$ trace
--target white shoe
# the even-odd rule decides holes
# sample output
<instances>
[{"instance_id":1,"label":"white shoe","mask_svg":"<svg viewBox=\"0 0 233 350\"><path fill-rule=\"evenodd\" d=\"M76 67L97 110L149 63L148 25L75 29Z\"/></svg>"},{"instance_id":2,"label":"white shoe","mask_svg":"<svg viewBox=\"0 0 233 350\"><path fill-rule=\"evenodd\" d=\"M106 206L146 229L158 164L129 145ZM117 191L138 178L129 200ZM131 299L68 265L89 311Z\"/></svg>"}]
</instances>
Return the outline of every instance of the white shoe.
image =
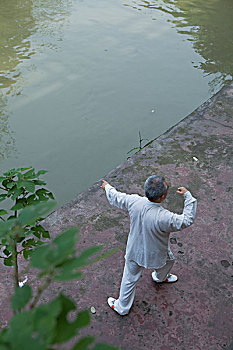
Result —
<instances>
[{"instance_id":1,"label":"white shoe","mask_svg":"<svg viewBox=\"0 0 233 350\"><path fill-rule=\"evenodd\" d=\"M115 298L111 297L110 296L107 300L108 304L110 307L112 309L120 315L123 316L127 315L129 313L126 313L122 314L115 309L114 304L116 300Z\"/></svg>"},{"instance_id":2,"label":"white shoe","mask_svg":"<svg viewBox=\"0 0 233 350\"><path fill-rule=\"evenodd\" d=\"M178 278L176 275L172 274L168 274L165 280L161 281L157 278L155 270L153 273L152 271L152 278L154 282L159 283L165 283L163 282L171 283L175 282L179 279Z\"/></svg>"},{"instance_id":3,"label":"white shoe","mask_svg":"<svg viewBox=\"0 0 233 350\"><path fill-rule=\"evenodd\" d=\"M111 297L109 297L107 301L109 306L110 306L110 309L111 307L114 311L114 304L116 300L115 298Z\"/></svg>"}]
</instances>

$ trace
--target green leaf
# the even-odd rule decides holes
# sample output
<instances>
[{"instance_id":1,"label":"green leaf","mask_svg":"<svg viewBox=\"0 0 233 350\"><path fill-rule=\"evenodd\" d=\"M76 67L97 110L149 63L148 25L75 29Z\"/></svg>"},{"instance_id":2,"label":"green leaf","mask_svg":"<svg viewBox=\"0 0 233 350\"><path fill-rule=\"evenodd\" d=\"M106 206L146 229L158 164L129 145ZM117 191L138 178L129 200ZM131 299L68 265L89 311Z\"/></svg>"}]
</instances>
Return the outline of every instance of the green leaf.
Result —
<instances>
[{"instance_id":1,"label":"green leaf","mask_svg":"<svg viewBox=\"0 0 233 350\"><path fill-rule=\"evenodd\" d=\"M13 266L14 264L13 260L13 256L11 255L10 257L6 258L4 258L4 265L7 266Z\"/></svg>"},{"instance_id":2,"label":"green leaf","mask_svg":"<svg viewBox=\"0 0 233 350\"><path fill-rule=\"evenodd\" d=\"M17 170L16 169L12 169L2 174L5 176L8 177L12 177L17 174Z\"/></svg>"},{"instance_id":3,"label":"green leaf","mask_svg":"<svg viewBox=\"0 0 233 350\"><path fill-rule=\"evenodd\" d=\"M36 249L32 252L30 262L33 268L34 267L40 269L47 269L51 267L48 264L48 258L51 253L51 249L49 245L44 245L40 247L36 247Z\"/></svg>"},{"instance_id":4,"label":"green leaf","mask_svg":"<svg viewBox=\"0 0 233 350\"><path fill-rule=\"evenodd\" d=\"M115 347L104 343L100 343L96 344L94 348L91 350L117 350L119 349Z\"/></svg>"},{"instance_id":5,"label":"green leaf","mask_svg":"<svg viewBox=\"0 0 233 350\"><path fill-rule=\"evenodd\" d=\"M4 180L6 180L4 179L6 178L1 176L0 178L0 182L2 182Z\"/></svg>"},{"instance_id":6,"label":"green leaf","mask_svg":"<svg viewBox=\"0 0 233 350\"><path fill-rule=\"evenodd\" d=\"M4 201L7 197L7 194L0 194L0 202Z\"/></svg>"},{"instance_id":7,"label":"green leaf","mask_svg":"<svg viewBox=\"0 0 233 350\"><path fill-rule=\"evenodd\" d=\"M29 193L30 192L34 193L35 191L35 185L33 181L20 181L17 183L17 187L19 188L23 188L22 187L26 189Z\"/></svg>"},{"instance_id":8,"label":"green leaf","mask_svg":"<svg viewBox=\"0 0 233 350\"><path fill-rule=\"evenodd\" d=\"M88 260L90 257L100 251L103 247L101 246L95 246L91 247L82 252L79 256L72 259L71 259L63 264L62 268L67 272L67 271L71 271L74 269L75 269L89 265L93 261Z\"/></svg>"},{"instance_id":9,"label":"green leaf","mask_svg":"<svg viewBox=\"0 0 233 350\"><path fill-rule=\"evenodd\" d=\"M10 209L10 210L15 211L19 210L24 208L24 206L23 202L18 202L11 208Z\"/></svg>"},{"instance_id":10,"label":"green leaf","mask_svg":"<svg viewBox=\"0 0 233 350\"><path fill-rule=\"evenodd\" d=\"M56 275L54 276L54 280L60 281L64 281L75 280L82 277L82 273L80 272L73 273L69 271L65 272L64 272L58 275Z\"/></svg>"},{"instance_id":11,"label":"green leaf","mask_svg":"<svg viewBox=\"0 0 233 350\"><path fill-rule=\"evenodd\" d=\"M46 182L39 180L33 180L34 184L40 186L46 185Z\"/></svg>"},{"instance_id":12,"label":"green leaf","mask_svg":"<svg viewBox=\"0 0 233 350\"><path fill-rule=\"evenodd\" d=\"M3 250L3 253L7 256L9 256L11 254L9 250L6 248Z\"/></svg>"},{"instance_id":13,"label":"green leaf","mask_svg":"<svg viewBox=\"0 0 233 350\"><path fill-rule=\"evenodd\" d=\"M10 220L14 219L15 221L15 216L13 215L9 216L7 219L7 221Z\"/></svg>"},{"instance_id":14,"label":"green leaf","mask_svg":"<svg viewBox=\"0 0 233 350\"><path fill-rule=\"evenodd\" d=\"M49 191L44 188L40 188L42 189L38 189L36 192L36 193L38 196L42 195L46 195Z\"/></svg>"},{"instance_id":15,"label":"green leaf","mask_svg":"<svg viewBox=\"0 0 233 350\"><path fill-rule=\"evenodd\" d=\"M6 186L6 187L10 189L15 186L15 182L8 182Z\"/></svg>"},{"instance_id":16,"label":"green leaf","mask_svg":"<svg viewBox=\"0 0 233 350\"><path fill-rule=\"evenodd\" d=\"M3 222L1 220L0 225L0 238L1 238L7 235L11 229L12 229L15 224L16 226L17 220L15 218L11 218L13 219Z\"/></svg>"},{"instance_id":17,"label":"green leaf","mask_svg":"<svg viewBox=\"0 0 233 350\"><path fill-rule=\"evenodd\" d=\"M86 326L90 323L90 318L89 314L87 310L79 312L77 315L77 318L72 322L68 322L67 317L68 313L72 310L75 310L75 305L72 300L60 294L59 298L62 306L62 310L57 320L56 334L53 340L53 344L60 343L62 343L68 340L77 334L78 329L79 329Z\"/></svg>"},{"instance_id":18,"label":"green leaf","mask_svg":"<svg viewBox=\"0 0 233 350\"><path fill-rule=\"evenodd\" d=\"M40 189L36 191L36 195L38 196L40 201L45 201L49 199L48 195L49 191L43 188L41 189Z\"/></svg>"},{"instance_id":19,"label":"green leaf","mask_svg":"<svg viewBox=\"0 0 233 350\"><path fill-rule=\"evenodd\" d=\"M28 206L29 205L36 204L35 201L36 196L37 195L34 194L30 195L30 196L26 198Z\"/></svg>"},{"instance_id":20,"label":"green leaf","mask_svg":"<svg viewBox=\"0 0 233 350\"><path fill-rule=\"evenodd\" d=\"M1 342L0 343L7 341L6 334L7 336L7 328L3 327L5 328L2 328L0 334L0 338Z\"/></svg>"},{"instance_id":21,"label":"green leaf","mask_svg":"<svg viewBox=\"0 0 233 350\"><path fill-rule=\"evenodd\" d=\"M77 229L73 227L68 229L61 234L57 237L49 244L39 247L37 247L31 256L31 263L33 267L42 269L46 269L57 266L61 265L65 261L66 261L69 255L74 253L74 248L76 241Z\"/></svg>"},{"instance_id":22,"label":"green leaf","mask_svg":"<svg viewBox=\"0 0 233 350\"><path fill-rule=\"evenodd\" d=\"M43 230L42 233L42 237L45 238L50 238L50 234L49 233L47 230Z\"/></svg>"},{"instance_id":23,"label":"green leaf","mask_svg":"<svg viewBox=\"0 0 233 350\"><path fill-rule=\"evenodd\" d=\"M39 170L36 175L38 177L43 174L44 174L48 172L47 170Z\"/></svg>"},{"instance_id":24,"label":"green leaf","mask_svg":"<svg viewBox=\"0 0 233 350\"><path fill-rule=\"evenodd\" d=\"M41 339L42 338L48 344L50 344L55 336L56 332L57 319L62 310L62 306L59 297L47 304L43 304L38 307L35 309L34 326L35 331L39 333Z\"/></svg>"},{"instance_id":25,"label":"green leaf","mask_svg":"<svg viewBox=\"0 0 233 350\"><path fill-rule=\"evenodd\" d=\"M30 167L18 168L17 171L19 171L23 172L27 170L32 169L32 166L28 166Z\"/></svg>"},{"instance_id":26,"label":"green leaf","mask_svg":"<svg viewBox=\"0 0 233 350\"><path fill-rule=\"evenodd\" d=\"M44 238L50 238L50 235L48 231L44 229L42 225L37 225L31 229L32 233L37 237L40 238L42 234L43 239Z\"/></svg>"},{"instance_id":27,"label":"green leaf","mask_svg":"<svg viewBox=\"0 0 233 350\"><path fill-rule=\"evenodd\" d=\"M39 239L41 238L41 233L36 231L32 230L32 234Z\"/></svg>"},{"instance_id":28,"label":"green leaf","mask_svg":"<svg viewBox=\"0 0 233 350\"><path fill-rule=\"evenodd\" d=\"M46 345L34 330L34 313L27 311L28 312L23 312L15 314L11 320L10 326L7 333L8 339L11 345L9 350L17 350L21 349L26 350L46 350L47 346Z\"/></svg>"},{"instance_id":29,"label":"green leaf","mask_svg":"<svg viewBox=\"0 0 233 350\"><path fill-rule=\"evenodd\" d=\"M13 294L11 305L13 310L24 308L31 298L32 294L32 291L30 287L31 286L25 285L21 288L20 287L16 288L14 295Z\"/></svg>"},{"instance_id":30,"label":"green leaf","mask_svg":"<svg viewBox=\"0 0 233 350\"><path fill-rule=\"evenodd\" d=\"M70 227L62 233L56 237L53 241L58 248L59 249L62 251L71 251L71 250L74 246L76 242L76 238L78 231L79 230L75 227Z\"/></svg>"},{"instance_id":31,"label":"green leaf","mask_svg":"<svg viewBox=\"0 0 233 350\"><path fill-rule=\"evenodd\" d=\"M7 185L9 181L7 177L2 183L2 185L6 188Z\"/></svg>"},{"instance_id":32,"label":"green leaf","mask_svg":"<svg viewBox=\"0 0 233 350\"><path fill-rule=\"evenodd\" d=\"M113 249L109 251L103 253L99 255L90 262L92 263L97 262L101 260L109 257L117 252L121 251L120 250L119 248L114 248L116 249Z\"/></svg>"},{"instance_id":33,"label":"green leaf","mask_svg":"<svg viewBox=\"0 0 233 350\"><path fill-rule=\"evenodd\" d=\"M7 242L6 247L9 251L9 252L13 253L14 252L14 248L10 245L9 245Z\"/></svg>"},{"instance_id":34,"label":"green leaf","mask_svg":"<svg viewBox=\"0 0 233 350\"><path fill-rule=\"evenodd\" d=\"M74 321L75 324L78 329L79 327L79 329L87 326L90 322L90 316L88 310L83 310L85 311L81 311L77 313L77 317L76 321Z\"/></svg>"},{"instance_id":35,"label":"green leaf","mask_svg":"<svg viewBox=\"0 0 233 350\"><path fill-rule=\"evenodd\" d=\"M55 276L54 277L55 280L63 281L76 279L82 277L82 275L79 269L85 266L89 265L109 256L118 251L118 249L113 250L109 252L106 252L90 260L89 258L91 257L102 249L102 246L95 246L90 248L89 248L80 254L80 256L76 257L67 258L62 261L58 264L55 266L58 268Z\"/></svg>"},{"instance_id":36,"label":"green leaf","mask_svg":"<svg viewBox=\"0 0 233 350\"><path fill-rule=\"evenodd\" d=\"M3 209L2 209L0 209L0 215L5 215L9 213L5 210Z\"/></svg>"},{"instance_id":37,"label":"green leaf","mask_svg":"<svg viewBox=\"0 0 233 350\"><path fill-rule=\"evenodd\" d=\"M47 195L50 199L54 200L55 198L52 192L48 192Z\"/></svg>"},{"instance_id":38,"label":"green leaf","mask_svg":"<svg viewBox=\"0 0 233 350\"><path fill-rule=\"evenodd\" d=\"M14 195L12 197L11 196L12 200L14 200L24 192L23 188L20 188L14 191Z\"/></svg>"},{"instance_id":39,"label":"green leaf","mask_svg":"<svg viewBox=\"0 0 233 350\"><path fill-rule=\"evenodd\" d=\"M95 339L95 337L89 336L85 337L84 337L79 340L74 346L71 350L89 350L89 345L93 343Z\"/></svg>"},{"instance_id":40,"label":"green leaf","mask_svg":"<svg viewBox=\"0 0 233 350\"><path fill-rule=\"evenodd\" d=\"M22 245L25 249L26 248L34 246L38 245L37 244L34 238L30 238L26 240L22 243Z\"/></svg>"},{"instance_id":41,"label":"green leaf","mask_svg":"<svg viewBox=\"0 0 233 350\"><path fill-rule=\"evenodd\" d=\"M30 256L33 251L33 249L26 249L24 250L23 251L23 255L26 260L27 260L29 256Z\"/></svg>"},{"instance_id":42,"label":"green leaf","mask_svg":"<svg viewBox=\"0 0 233 350\"><path fill-rule=\"evenodd\" d=\"M35 178L36 177L35 173L35 169L33 167L32 169L23 174L23 178L27 179L31 178Z\"/></svg>"},{"instance_id":43,"label":"green leaf","mask_svg":"<svg viewBox=\"0 0 233 350\"><path fill-rule=\"evenodd\" d=\"M7 197L10 197L14 192L15 194L15 192L17 188L16 184L15 186L12 187L8 192Z\"/></svg>"},{"instance_id":44,"label":"green leaf","mask_svg":"<svg viewBox=\"0 0 233 350\"><path fill-rule=\"evenodd\" d=\"M21 243L25 238L25 232L23 229L21 234L22 236L21 237L17 237L16 240L17 243Z\"/></svg>"},{"instance_id":45,"label":"green leaf","mask_svg":"<svg viewBox=\"0 0 233 350\"><path fill-rule=\"evenodd\" d=\"M56 203L55 201L52 201L48 202L40 203L38 204L29 206L23 209L19 215L18 220L22 225L29 225L39 218L44 216L44 215L49 213L56 205Z\"/></svg>"}]
</instances>

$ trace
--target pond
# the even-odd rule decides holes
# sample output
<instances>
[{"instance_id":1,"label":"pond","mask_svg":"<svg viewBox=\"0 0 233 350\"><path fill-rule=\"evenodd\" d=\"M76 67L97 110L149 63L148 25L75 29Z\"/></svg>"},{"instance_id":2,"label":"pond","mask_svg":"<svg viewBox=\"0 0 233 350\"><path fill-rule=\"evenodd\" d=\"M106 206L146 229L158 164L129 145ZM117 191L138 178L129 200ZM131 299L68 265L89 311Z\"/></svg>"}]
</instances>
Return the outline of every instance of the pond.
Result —
<instances>
[{"instance_id":1,"label":"pond","mask_svg":"<svg viewBox=\"0 0 233 350\"><path fill-rule=\"evenodd\" d=\"M127 152L138 145L138 132L146 139L153 139L181 120L233 78L233 0L175 0L131 1L99 0L94 2L90 0L0 0L0 41L1 45L0 68L0 173L14 167L32 166L38 169L46 169L50 172L44 177L50 190L54 192L60 206L71 200L115 167L127 159Z\"/></svg>"}]
</instances>

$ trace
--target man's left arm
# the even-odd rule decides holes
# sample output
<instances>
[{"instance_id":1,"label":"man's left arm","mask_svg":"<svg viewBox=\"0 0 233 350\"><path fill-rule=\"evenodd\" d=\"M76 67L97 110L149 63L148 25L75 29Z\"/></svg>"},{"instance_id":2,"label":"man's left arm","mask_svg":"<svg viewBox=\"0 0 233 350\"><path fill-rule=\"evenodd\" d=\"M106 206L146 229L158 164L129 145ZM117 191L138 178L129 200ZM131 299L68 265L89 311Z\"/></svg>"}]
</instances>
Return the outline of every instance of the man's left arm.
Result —
<instances>
[{"instance_id":1,"label":"man's left arm","mask_svg":"<svg viewBox=\"0 0 233 350\"><path fill-rule=\"evenodd\" d=\"M159 221L159 225L162 231L169 232L179 231L190 226L194 221L196 213L197 206L197 202L190 192L183 187L182 187L178 189L177 193L183 194L184 198L184 206L183 213L181 214L176 214L171 212L167 210L164 210L161 217Z\"/></svg>"}]
</instances>

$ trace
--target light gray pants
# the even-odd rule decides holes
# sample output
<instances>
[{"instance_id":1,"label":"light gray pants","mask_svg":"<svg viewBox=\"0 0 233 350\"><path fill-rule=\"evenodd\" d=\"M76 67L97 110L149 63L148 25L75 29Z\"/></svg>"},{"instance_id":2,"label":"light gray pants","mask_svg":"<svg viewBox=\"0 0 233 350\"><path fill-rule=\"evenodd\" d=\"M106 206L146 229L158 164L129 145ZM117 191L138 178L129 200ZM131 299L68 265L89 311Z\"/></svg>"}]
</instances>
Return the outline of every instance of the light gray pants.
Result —
<instances>
[{"instance_id":1,"label":"light gray pants","mask_svg":"<svg viewBox=\"0 0 233 350\"><path fill-rule=\"evenodd\" d=\"M135 261L129 260L131 261L125 261L124 271L121 283L120 292L119 298L115 301L114 306L115 311L117 311L120 315L124 315L128 314L132 306L135 295L136 284L140 277L142 272L143 267L138 265ZM171 269L174 263L174 259L167 259L166 264L162 267L154 270L156 273L157 277L161 282L165 280Z\"/></svg>"}]
</instances>

